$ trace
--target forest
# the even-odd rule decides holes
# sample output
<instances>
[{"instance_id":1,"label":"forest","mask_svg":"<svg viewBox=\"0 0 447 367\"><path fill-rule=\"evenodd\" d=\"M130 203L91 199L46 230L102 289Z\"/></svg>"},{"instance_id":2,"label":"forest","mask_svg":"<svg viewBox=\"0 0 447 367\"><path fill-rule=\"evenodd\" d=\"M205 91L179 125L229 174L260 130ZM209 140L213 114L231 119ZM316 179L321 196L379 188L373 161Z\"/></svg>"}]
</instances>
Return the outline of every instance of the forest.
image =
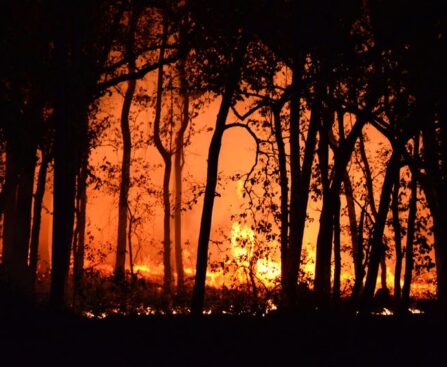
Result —
<instances>
[{"instance_id":1,"label":"forest","mask_svg":"<svg viewBox=\"0 0 447 367\"><path fill-rule=\"evenodd\" d=\"M351 317L408 318L407 329L418 315L444 315L447 309L447 114L446 89L447 21L442 1L328 0L113 0L68 1L49 0L8 0L1 2L0 19L0 308L3 320L9 313L36 310L46 315L70 315L78 320L134 320L139 317L230 317L269 319L288 315L305 330L313 329L303 315L332 315L319 321L336 329ZM280 332L284 319L268 329Z\"/></svg>"}]
</instances>

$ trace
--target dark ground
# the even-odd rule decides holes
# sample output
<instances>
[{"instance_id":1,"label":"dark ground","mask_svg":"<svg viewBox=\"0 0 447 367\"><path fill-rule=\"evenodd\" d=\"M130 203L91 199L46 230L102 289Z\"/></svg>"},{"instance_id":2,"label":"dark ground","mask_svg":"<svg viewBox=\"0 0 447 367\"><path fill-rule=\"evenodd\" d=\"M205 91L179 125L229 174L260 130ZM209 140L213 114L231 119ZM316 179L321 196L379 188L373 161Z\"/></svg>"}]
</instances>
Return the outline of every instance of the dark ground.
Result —
<instances>
[{"instance_id":1,"label":"dark ground","mask_svg":"<svg viewBox=\"0 0 447 367\"><path fill-rule=\"evenodd\" d=\"M447 366L447 319L425 315L413 315L402 317L359 316L312 313L290 315L272 314L263 318L236 316L207 316L200 319L182 316L115 317L102 320L85 319L73 316L15 309L6 313L4 309L0 316L0 366L156 366L409 366Z\"/></svg>"}]
</instances>

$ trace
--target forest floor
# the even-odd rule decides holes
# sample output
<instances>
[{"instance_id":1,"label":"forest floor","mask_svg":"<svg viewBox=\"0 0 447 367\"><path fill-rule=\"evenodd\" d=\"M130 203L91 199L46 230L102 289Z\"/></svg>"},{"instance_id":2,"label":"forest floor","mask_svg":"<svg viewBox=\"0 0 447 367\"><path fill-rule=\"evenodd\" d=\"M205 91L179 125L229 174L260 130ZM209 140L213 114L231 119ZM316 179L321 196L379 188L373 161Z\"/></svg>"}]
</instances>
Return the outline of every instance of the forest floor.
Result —
<instances>
[{"instance_id":1,"label":"forest floor","mask_svg":"<svg viewBox=\"0 0 447 367\"><path fill-rule=\"evenodd\" d=\"M434 315L380 316L358 316L312 312L296 314L287 314L272 313L264 317L244 316L213 315L196 318L184 315L166 316L115 316L100 320L71 315L19 309L0 312L0 354L3 361L12 361L1 366L21 366L31 362L35 365L66 366L244 366L281 366L285 365L310 366L429 366L447 365L447 338L447 319Z\"/></svg>"}]
</instances>

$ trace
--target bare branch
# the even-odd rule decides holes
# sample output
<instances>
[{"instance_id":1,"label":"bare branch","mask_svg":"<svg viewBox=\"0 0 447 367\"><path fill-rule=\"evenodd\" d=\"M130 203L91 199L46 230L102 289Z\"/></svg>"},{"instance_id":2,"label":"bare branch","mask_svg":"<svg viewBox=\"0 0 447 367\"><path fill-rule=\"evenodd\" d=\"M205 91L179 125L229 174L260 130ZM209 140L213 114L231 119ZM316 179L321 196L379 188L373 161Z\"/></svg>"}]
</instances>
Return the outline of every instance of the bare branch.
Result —
<instances>
[{"instance_id":1,"label":"bare branch","mask_svg":"<svg viewBox=\"0 0 447 367\"><path fill-rule=\"evenodd\" d=\"M128 73L119 75L112 79L102 82L98 84L98 90L101 91L109 88L121 82L131 80L140 79L144 77L148 73L158 69L162 66L170 64L176 62L180 58L180 54L178 53L171 57L164 59L152 64L147 64L138 70L133 73Z\"/></svg>"}]
</instances>

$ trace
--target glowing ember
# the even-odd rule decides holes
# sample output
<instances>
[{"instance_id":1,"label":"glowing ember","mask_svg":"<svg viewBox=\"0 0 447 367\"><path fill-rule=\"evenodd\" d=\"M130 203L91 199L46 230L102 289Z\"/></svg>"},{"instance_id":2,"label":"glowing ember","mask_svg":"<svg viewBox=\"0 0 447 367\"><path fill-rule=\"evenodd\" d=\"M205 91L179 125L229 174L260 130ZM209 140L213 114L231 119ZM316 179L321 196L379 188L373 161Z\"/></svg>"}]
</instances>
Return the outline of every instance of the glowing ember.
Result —
<instances>
[{"instance_id":1,"label":"glowing ember","mask_svg":"<svg viewBox=\"0 0 447 367\"><path fill-rule=\"evenodd\" d=\"M384 307L381 311L371 313L374 315L379 316L392 316L394 312L389 309Z\"/></svg>"}]
</instances>

